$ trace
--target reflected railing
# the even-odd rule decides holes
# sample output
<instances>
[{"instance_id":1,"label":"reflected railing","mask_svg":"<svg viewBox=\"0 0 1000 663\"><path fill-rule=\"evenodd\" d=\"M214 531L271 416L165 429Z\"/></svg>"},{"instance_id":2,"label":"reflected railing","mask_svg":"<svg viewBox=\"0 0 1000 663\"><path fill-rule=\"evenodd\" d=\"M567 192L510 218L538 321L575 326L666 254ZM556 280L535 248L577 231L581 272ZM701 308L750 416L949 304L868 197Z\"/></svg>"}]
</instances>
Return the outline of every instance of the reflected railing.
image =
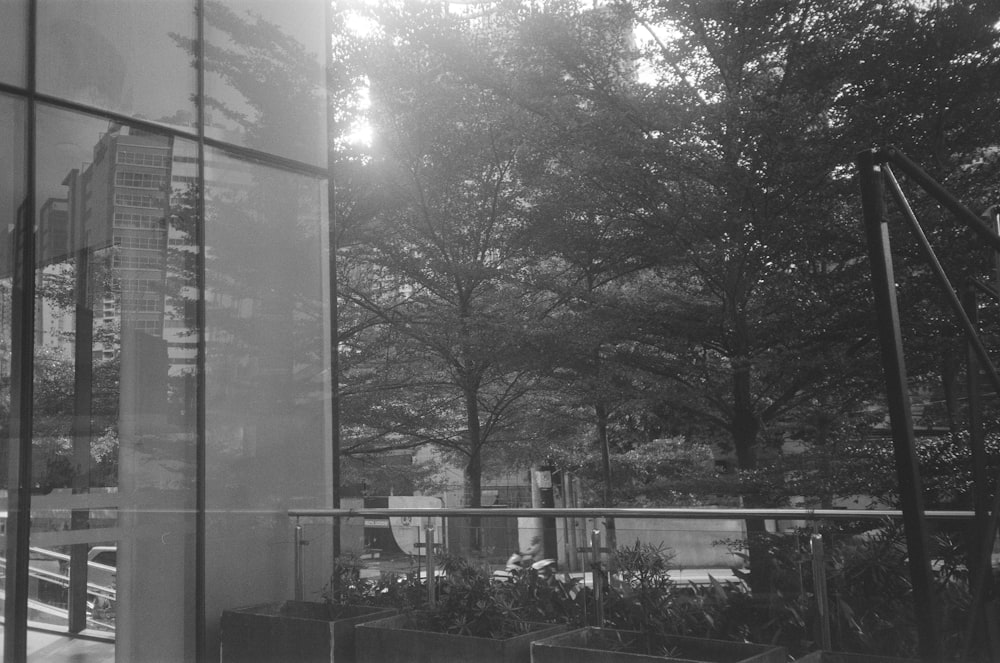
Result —
<instances>
[{"instance_id":1,"label":"reflected railing","mask_svg":"<svg viewBox=\"0 0 1000 663\"><path fill-rule=\"evenodd\" d=\"M118 600L117 581L118 570L117 553L122 531L119 523L120 499L115 489L100 489L86 493L73 493L68 490L57 489L47 494L32 496L30 546L28 550L28 621L30 626L69 633L85 633L90 636L111 640L115 638ZM0 526L3 534L0 538L0 567L6 579L6 527ZM6 524L6 500L0 497L0 521ZM86 514L86 527L74 528L80 514Z\"/></svg>"},{"instance_id":2,"label":"reflected railing","mask_svg":"<svg viewBox=\"0 0 1000 663\"><path fill-rule=\"evenodd\" d=\"M70 555L52 550L32 546L29 550L29 622L35 625L64 626L69 623L71 577L69 569ZM86 591L86 629L93 634L103 634L109 637L114 637L117 596L115 584L116 567L88 560L88 577ZM6 578L6 560L0 555L0 570Z\"/></svg>"},{"instance_id":3,"label":"reflected railing","mask_svg":"<svg viewBox=\"0 0 1000 663\"><path fill-rule=\"evenodd\" d=\"M890 576L905 585L909 573L905 542L900 533L903 514L900 510L838 509L657 508L641 509L535 508L357 508L353 509L295 509L288 512L295 529L295 599L316 601L329 587L304 587L304 573L325 565L332 580L333 560L318 560L308 543L338 534L341 554L350 556L363 577L410 576L428 584L428 596L433 596L436 579L443 575L449 558L460 557L500 578L511 554L527 548L534 536L543 539L543 557L556 559L559 576L584 587L627 582L628 570L616 568L626 548L661 551L671 583L693 592L738 586L749 597L753 565L748 553L746 521L764 522L767 556L756 568L767 567L772 600L777 595L785 608L810 610L810 627L819 630L815 640L828 649L838 630L855 617L846 612L851 600L857 601L862 582L876 581L867 591L888 593L892 588L878 586L876 578ZM931 546L933 571L942 591L967 595L970 578L965 549L980 550L971 511L926 511L934 540ZM951 637L961 638L963 600L958 598L950 618ZM991 563L997 569L1000 552L994 545ZM902 612L918 612L929 607L909 605ZM874 594L871 602L888 600Z\"/></svg>"}]
</instances>

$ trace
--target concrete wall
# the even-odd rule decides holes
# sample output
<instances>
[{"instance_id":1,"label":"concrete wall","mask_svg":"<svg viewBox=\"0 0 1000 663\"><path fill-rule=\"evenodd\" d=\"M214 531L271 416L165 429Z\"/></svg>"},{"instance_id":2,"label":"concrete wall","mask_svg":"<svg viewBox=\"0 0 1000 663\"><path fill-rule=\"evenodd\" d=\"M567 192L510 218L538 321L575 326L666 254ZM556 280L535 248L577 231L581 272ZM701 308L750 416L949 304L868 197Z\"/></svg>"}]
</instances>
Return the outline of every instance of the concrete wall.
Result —
<instances>
[{"instance_id":1,"label":"concrete wall","mask_svg":"<svg viewBox=\"0 0 1000 663\"><path fill-rule=\"evenodd\" d=\"M669 519L647 518L643 519L617 519L615 525L618 546L634 546L636 542L670 548L674 555L671 565L677 568L730 568L743 566L743 560L730 552L723 540L741 540L745 538L745 526L742 520L724 519ZM589 537L594 528L594 522L588 519L584 534ZM601 546L607 547L607 535L605 529L601 524Z\"/></svg>"}]
</instances>

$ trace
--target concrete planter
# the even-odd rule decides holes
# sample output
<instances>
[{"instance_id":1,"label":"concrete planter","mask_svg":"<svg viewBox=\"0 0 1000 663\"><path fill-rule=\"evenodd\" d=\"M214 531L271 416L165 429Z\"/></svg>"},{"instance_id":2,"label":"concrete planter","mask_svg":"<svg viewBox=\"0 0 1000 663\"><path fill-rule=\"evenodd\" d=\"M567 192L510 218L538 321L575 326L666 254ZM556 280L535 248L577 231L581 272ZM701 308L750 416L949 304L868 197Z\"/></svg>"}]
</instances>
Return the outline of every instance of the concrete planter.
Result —
<instances>
[{"instance_id":1,"label":"concrete planter","mask_svg":"<svg viewBox=\"0 0 1000 663\"><path fill-rule=\"evenodd\" d=\"M795 663L919 663L919 661L912 659L903 659L878 655L847 653L824 651L817 651L809 654L801 658L797 659Z\"/></svg>"},{"instance_id":2,"label":"concrete planter","mask_svg":"<svg viewBox=\"0 0 1000 663\"><path fill-rule=\"evenodd\" d=\"M669 638L670 653L666 655L639 653L647 650L644 633L587 627L533 642L531 650L531 663L783 663L788 660L785 648L772 646L677 636Z\"/></svg>"},{"instance_id":3,"label":"concrete planter","mask_svg":"<svg viewBox=\"0 0 1000 663\"><path fill-rule=\"evenodd\" d=\"M531 642L565 631L567 627L563 625L532 624L529 632L511 637L500 639L444 633L416 629L411 617L403 614L359 624L356 630L356 645L357 663L528 663L531 659Z\"/></svg>"},{"instance_id":4,"label":"concrete planter","mask_svg":"<svg viewBox=\"0 0 1000 663\"><path fill-rule=\"evenodd\" d=\"M221 663L287 663L291 661L314 663L355 663L354 626L360 622L396 614L394 609L354 606L344 606L315 602L289 601L256 605L223 612L221 623Z\"/></svg>"}]
</instances>

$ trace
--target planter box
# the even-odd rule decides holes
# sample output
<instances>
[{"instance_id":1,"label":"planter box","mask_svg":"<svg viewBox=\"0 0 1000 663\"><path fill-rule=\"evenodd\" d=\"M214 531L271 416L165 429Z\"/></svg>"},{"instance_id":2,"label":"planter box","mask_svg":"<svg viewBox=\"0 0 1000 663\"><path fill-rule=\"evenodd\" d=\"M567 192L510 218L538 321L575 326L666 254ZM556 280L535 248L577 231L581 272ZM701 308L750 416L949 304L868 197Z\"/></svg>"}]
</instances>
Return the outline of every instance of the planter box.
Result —
<instances>
[{"instance_id":1,"label":"planter box","mask_svg":"<svg viewBox=\"0 0 1000 663\"><path fill-rule=\"evenodd\" d=\"M342 606L316 602L286 601L223 611L221 626L221 663L287 663L291 661L315 663L354 663L354 626L359 622L395 614L393 609L356 606Z\"/></svg>"},{"instance_id":2,"label":"planter box","mask_svg":"<svg viewBox=\"0 0 1000 663\"><path fill-rule=\"evenodd\" d=\"M647 649L646 635L638 632L587 627L540 640L532 644L531 663L786 663L787 651L782 647L678 636L668 638L669 654L654 654L638 653Z\"/></svg>"},{"instance_id":3,"label":"planter box","mask_svg":"<svg viewBox=\"0 0 1000 663\"><path fill-rule=\"evenodd\" d=\"M528 663L531 659L531 643L536 640L557 634L566 630L566 625L532 624L532 630L527 633L501 639L443 633L416 629L408 615L397 615L358 625L356 629L356 645L357 663Z\"/></svg>"},{"instance_id":4,"label":"planter box","mask_svg":"<svg viewBox=\"0 0 1000 663\"><path fill-rule=\"evenodd\" d=\"M919 663L919 661L912 659L903 659L878 655L847 653L824 651L817 651L809 654L801 658L797 659L795 663Z\"/></svg>"}]
</instances>

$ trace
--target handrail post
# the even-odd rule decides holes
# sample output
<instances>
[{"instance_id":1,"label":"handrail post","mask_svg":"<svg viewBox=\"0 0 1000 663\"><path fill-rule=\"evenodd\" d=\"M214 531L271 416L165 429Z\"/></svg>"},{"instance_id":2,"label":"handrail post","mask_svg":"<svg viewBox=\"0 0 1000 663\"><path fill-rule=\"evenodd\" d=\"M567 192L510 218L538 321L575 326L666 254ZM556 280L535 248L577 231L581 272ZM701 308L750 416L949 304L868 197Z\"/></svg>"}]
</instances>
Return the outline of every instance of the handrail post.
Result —
<instances>
[{"instance_id":1,"label":"handrail post","mask_svg":"<svg viewBox=\"0 0 1000 663\"><path fill-rule=\"evenodd\" d=\"M601 565L600 552L601 539L600 534L600 530L595 527L592 531L592 540L591 542L593 555L592 574L593 572L597 627L604 628L604 579Z\"/></svg>"},{"instance_id":2,"label":"handrail post","mask_svg":"<svg viewBox=\"0 0 1000 663\"><path fill-rule=\"evenodd\" d=\"M294 528L294 572L295 576L294 593L295 600L299 601L303 600L303 579L302 556L302 548L304 544L302 536L303 531L300 518L296 517L296 522Z\"/></svg>"},{"instance_id":3,"label":"handrail post","mask_svg":"<svg viewBox=\"0 0 1000 663\"><path fill-rule=\"evenodd\" d=\"M811 551L814 592L817 605L820 624L820 641L821 649L828 650L832 648L831 625L827 585L824 545L822 534L818 532L813 532L810 537L810 547Z\"/></svg>"},{"instance_id":4,"label":"handrail post","mask_svg":"<svg viewBox=\"0 0 1000 663\"><path fill-rule=\"evenodd\" d=\"M434 547L435 535L434 537L435 526L431 523L434 521L430 520L426 528L427 562L427 577L428 607L434 607L436 600L436 585L435 570Z\"/></svg>"}]
</instances>

